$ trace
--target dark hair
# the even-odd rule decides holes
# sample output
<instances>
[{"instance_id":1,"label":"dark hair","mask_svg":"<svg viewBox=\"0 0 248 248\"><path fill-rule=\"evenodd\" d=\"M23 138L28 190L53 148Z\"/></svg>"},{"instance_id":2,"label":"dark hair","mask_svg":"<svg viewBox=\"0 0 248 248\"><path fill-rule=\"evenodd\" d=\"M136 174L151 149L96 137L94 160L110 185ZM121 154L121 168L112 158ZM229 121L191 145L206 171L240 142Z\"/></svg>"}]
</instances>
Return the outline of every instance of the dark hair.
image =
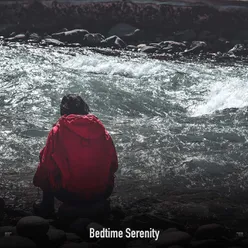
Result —
<instances>
[{"instance_id":1,"label":"dark hair","mask_svg":"<svg viewBox=\"0 0 248 248\"><path fill-rule=\"evenodd\" d=\"M69 94L65 96L62 99L60 106L60 112L61 116L64 115L74 114L79 115L85 115L89 114L90 110L88 105L85 102L79 95L73 94Z\"/></svg>"}]
</instances>

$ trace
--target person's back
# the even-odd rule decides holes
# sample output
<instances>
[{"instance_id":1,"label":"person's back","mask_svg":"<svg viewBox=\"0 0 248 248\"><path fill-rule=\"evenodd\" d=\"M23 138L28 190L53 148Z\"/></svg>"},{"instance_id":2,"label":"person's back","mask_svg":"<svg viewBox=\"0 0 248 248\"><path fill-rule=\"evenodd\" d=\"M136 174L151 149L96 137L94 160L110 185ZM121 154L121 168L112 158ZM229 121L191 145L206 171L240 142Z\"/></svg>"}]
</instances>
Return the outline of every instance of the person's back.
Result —
<instances>
[{"instance_id":1,"label":"person's back","mask_svg":"<svg viewBox=\"0 0 248 248\"><path fill-rule=\"evenodd\" d=\"M40 187L43 191L43 205L51 209L52 201L47 199L52 199L51 194L60 200L65 201L72 199L82 201L93 201L102 198L107 198L111 193L114 186L114 174L118 167L117 154L111 137L104 127L100 120L95 116L89 113L89 107L79 96L71 95L67 95L62 99L61 106L61 117L49 133L46 145L40 153L40 162L33 181L35 186Z\"/></svg>"}]
</instances>

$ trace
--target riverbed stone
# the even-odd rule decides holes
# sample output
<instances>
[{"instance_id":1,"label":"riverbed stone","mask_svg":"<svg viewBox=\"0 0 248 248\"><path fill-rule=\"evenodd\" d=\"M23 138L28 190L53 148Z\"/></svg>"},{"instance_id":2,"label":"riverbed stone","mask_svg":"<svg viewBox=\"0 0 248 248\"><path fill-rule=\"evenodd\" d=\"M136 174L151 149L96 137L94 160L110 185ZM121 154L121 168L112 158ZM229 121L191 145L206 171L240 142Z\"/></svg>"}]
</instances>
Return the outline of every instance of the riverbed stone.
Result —
<instances>
[{"instance_id":1,"label":"riverbed stone","mask_svg":"<svg viewBox=\"0 0 248 248\"><path fill-rule=\"evenodd\" d=\"M203 225L198 228L195 233L195 238L199 240L200 239L214 239L219 238L223 236L225 232L225 228L222 225L213 223L214 224L209 224Z\"/></svg>"},{"instance_id":2,"label":"riverbed stone","mask_svg":"<svg viewBox=\"0 0 248 248\"><path fill-rule=\"evenodd\" d=\"M158 240L154 242L155 246L158 247L165 247L175 245L187 245L190 243L191 237L188 233L180 231L177 231L173 232L162 232L159 236Z\"/></svg>"},{"instance_id":3,"label":"riverbed stone","mask_svg":"<svg viewBox=\"0 0 248 248\"><path fill-rule=\"evenodd\" d=\"M115 25L109 30L108 35L111 36L115 35L121 37L126 36L126 35L134 33L137 29L137 28L133 26L126 23L119 23Z\"/></svg>"},{"instance_id":4,"label":"riverbed stone","mask_svg":"<svg viewBox=\"0 0 248 248\"><path fill-rule=\"evenodd\" d=\"M49 241L50 245L54 246L52 247L57 247L61 245L67 240L66 238L66 234L63 230L50 228L47 233L47 234Z\"/></svg>"},{"instance_id":5,"label":"riverbed stone","mask_svg":"<svg viewBox=\"0 0 248 248\"><path fill-rule=\"evenodd\" d=\"M78 218L78 219L71 223L71 225L69 227L69 231L74 233L80 236L81 237L88 237L88 235L87 226L93 221L87 218Z\"/></svg>"},{"instance_id":6,"label":"riverbed stone","mask_svg":"<svg viewBox=\"0 0 248 248\"><path fill-rule=\"evenodd\" d=\"M14 226L4 226L0 227L0 237L7 236L12 236L17 234L16 227Z\"/></svg>"},{"instance_id":7,"label":"riverbed stone","mask_svg":"<svg viewBox=\"0 0 248 248\"><path fill-rule=\"evenodd\" d=\"M7 41L17 42L18 41L22 41L26 40L27 36L26 38L26 34L20 34L16 35L13 37L6 38Z\"/></svg>"},{"instance_id":8,"label":"riverbed stone","mask_svg":"<svg viewBox=\"0 0 248 248\"><path fill-rule=\"evenodd\" d=\"M0 240L0 248L35 248L37 247L35 243L31 240L27 238L19 236L11 236L7 237L1 237Z\"/></svg>"},{"instance_id":9,"label":"riverbed stone","mask_svg":"<svg viewBox=\"0 0 248 248\"><path fill-rule=\"evenodd\" d=\"M74 233L66 233L66 239L68 242L79 243L83 241L81 237L80 237Z\"/></svg>"},{"instance_id":10,"label":"riverbed stone","mask_svg":"<svg viewBox=\"0 0 248 248\"><path fill-rule=\"evenodd\" d=\"M16 227L17 231L18 234L25 237L31 237L31 238L39 236L43 236L48 232L49 226L49 222L43 218L36 216L27 216L29 217L24 217L19 220Z\"/></svg>"}]
</instances>

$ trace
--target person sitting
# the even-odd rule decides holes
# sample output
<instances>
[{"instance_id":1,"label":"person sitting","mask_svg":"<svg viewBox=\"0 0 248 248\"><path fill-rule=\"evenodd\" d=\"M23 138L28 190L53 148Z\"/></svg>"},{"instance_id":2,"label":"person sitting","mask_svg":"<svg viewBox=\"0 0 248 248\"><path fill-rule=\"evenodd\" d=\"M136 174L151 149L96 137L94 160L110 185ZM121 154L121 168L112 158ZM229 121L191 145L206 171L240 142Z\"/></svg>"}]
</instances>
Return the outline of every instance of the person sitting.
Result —
<instances>
[{"instance_id":1,"label":"person sitting","mask_svg":"<svg viewBox=\"0 0 248 248\"><path fill-rule=\"evenodd\" d=\"M94 115L89 113L89 107L81 97L72 93L63 97L60 106L60 112L61 116L51 130L48 135L45 147L40 152L40 162L33 179L34 186L41 188L43 192L43 197L41 203L34 203L34 213L43 217L54 215L54 197L62 202L70 204L92 203L109 198L114 188L115 174L118 168L118 162L116 150L112 138L100 120Z\"/></svg>"}]
</instances>

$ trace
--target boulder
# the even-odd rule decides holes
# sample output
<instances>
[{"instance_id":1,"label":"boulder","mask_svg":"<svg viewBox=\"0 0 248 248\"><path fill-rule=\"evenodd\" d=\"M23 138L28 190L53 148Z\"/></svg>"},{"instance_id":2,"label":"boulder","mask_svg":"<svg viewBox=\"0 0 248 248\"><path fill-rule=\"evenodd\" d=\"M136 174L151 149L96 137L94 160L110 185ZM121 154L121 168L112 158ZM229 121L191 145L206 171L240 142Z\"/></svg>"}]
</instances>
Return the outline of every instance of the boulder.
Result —
<instances>
[{"instance_id":1,"label":"boulder","mask_svg":"<svg viewBox=\"0 0 248 248\"><path fill-rule=\"evenodd\" d=\"M74 233L80 236L81 237L88 237L88 234L87 227L92 221L90 219L86 218L80 218L76 220L69 226L69 231Z\"/></svg>"},{"instance_id":2,"label":"boulder","mask_svg":"<svg viewBox=\"0 0 248 248\"><path fill-rule=\"evenodd\" d=\"M87 46L99 46L101 43L105 38L102 34L98 33L89 33L84 36L83 44Z\"/></svg>"},{"instance_id":3,"label":"boulder","mask_svg":"<svg viewBox=\"0 0 248 248\"><path fill-rule=\"evenodd\" d=\"M244 56L248 55L248 49L242 44L236 44L233 48L228 51L228 54L233 54L237 56Z\"/></svg>"},{"instance_id":4,"label":"boulder","mask_svg":"<svg viewBox=\"0 0 248 248\"><path fill-rule=\"evenodd\" d=\"M49 227L49 222L46 220L40 217L36 216L27 216L29 217L24 217L19 220L16 227L17 233L22 236L31 238L39 236L45 236L48 231Z\"/></svg>"},{"instance_id":5,"label":"boulder","mask_svg":"<svg viewBox=\"0 0 248 248\"><path fill-rule=\"evenodd\" d=\"M122 39L115 35L110 37L109 37L102 41L101 44L104 47L112 47L118 49L125 48L127 45Z\"/></svg>"},{"instance_id":6,"label":"boulder","mask_svg":"<svg viewBox=\"0 0 248 248\"><path fill-rule=\"evenodd\" d=\"M139 31L137 31L138 29L128 24L124 23L120 23L118 24L117 24L110 29L108 33L109 36L113 36L115 35L121 37L122 37L134 34L134 33Z\"/></svg>"},{"instance_id":7,"label":"boulder","mask_svg":"<svg viewBox=\"0 0 248 248\"><path fill-rule=\"evenodd\" d=\"M184 54L197 54L201 52L201 51L205 51L207 47L207 46L206 42L202 41L193 41L190 49L185 50L183 53Z\"/></svg>"},{"instance_id":8,"label":"boulder","mask_svg":"<svg viewBox=\"0 0 248 248\"><path fill-rule=\"evenodd\" d=\"M29 239L24 237L16 236L12 236L8 237L1 237L0 240L0 248L35 248L37 247L35 243Z\"/></svg>"},{"instance_id":9,"label":"boulder","mask_svg":"<svg viewBox=\"0 0 248 248\"><path fill-rule=\"evenodd\" d=\"M146 46L140 49L140 51L144 53L152 53L156 52L159 48L152 46Z\"/></svg>"},{"instance_id":10,"label":"boulder","mask_svg":"<svg viewBox=\"0 0 248 248\"><path fill-rule=\"evenodd\" d=\"M16 227L14 226L4 226L0 227L0 237L9 236L11 236L16 235L17 231L16 232Z\"/></svg>"},{"instance_id":11,"label":"boulder","mask_svg":"<svg viewBox=\"0 0 248 248\"><path fill-rule=\"evenodd\" d=\"M52 34L52 38L65 42L72 43L82 43L84 39L84 36L89 33L87 30L83 29L76 29L72 30L63 32L55 33Z\"/></svg>"},{"instance_id":12,"label":"boulder","mask_svg":"<svg viewBox=\"0 0 248 248\"><path fill-rule=\"evenodd\" d=\"M4 40L8 41L15 42L21 41L25 41L27 38L26 34L19 34L17 35L16 35L12 37L7 38Z\"/></svg>"},{"instance_id":13,"label":"boulder","mask_svg":"<svg viewBox=\"0 0 248 248\"><path fill-rule=\"evenodd\" d=\"M222 237L225 233L225 228L222 226L218 224L206 224L208 225L203 225L198 228L195 233L195 238L199 240L202 239L214 239Z\"/></svg>"},{"instance_id":14,"label":"boulder","mask_svg":"<svg viewBox=\"0 0 248 248\"><path fill-rule=\"evenodd\" d=\"M196 34L194 30L188 29L190 30L187 30L176 32L174 34L175 39L178 41L192 41L196 39Z\"/></svg>"},{"instance_id":15,"label":"boulder","mask_svg":"<svg viewBox=\"0 0 248 248\"><path fill-rule=\"evenodd\" d=\"M180 231L168 232L165 231L160 234L158 240L154 242L155 246L158 247L166 247L174 245L183 245L181 246L187 245L189 244L191 240L191 236L188 233Z\"/></svg>"},{"instance_id":16,"label":"boulder","mask_svg":"<svg viewBox=\"0 0 248 248\"><path fill-rule=\"evenodd\" d=\"M66 240L69 242L75 243L79 243L83 241L79 236L74 233L66 233Z\"/></svg>"},{"instance_id":17,"label":"boulder","mask_svg":"<svg viewBox=\"0 0 248 248\"><path fill-rule=\"evenodd\" d=\"M66 44L58 40L51 38L46 38L44 39L40 42L40 45L45 46L51 45L54 46L63 46Z\"/></svg>"},{"instance_id":18,"label":"boulder","mask_svg":"<svg viewBox=\"0 0 248 248\"><path fill-rule=\"evenodd\" d=\"M47 233L48 238L49 240L49 244L53 247L58 247L62 245L66 240L66 233L62 230L51 228L50 228Z\"/></svg>"}]
</instances>

